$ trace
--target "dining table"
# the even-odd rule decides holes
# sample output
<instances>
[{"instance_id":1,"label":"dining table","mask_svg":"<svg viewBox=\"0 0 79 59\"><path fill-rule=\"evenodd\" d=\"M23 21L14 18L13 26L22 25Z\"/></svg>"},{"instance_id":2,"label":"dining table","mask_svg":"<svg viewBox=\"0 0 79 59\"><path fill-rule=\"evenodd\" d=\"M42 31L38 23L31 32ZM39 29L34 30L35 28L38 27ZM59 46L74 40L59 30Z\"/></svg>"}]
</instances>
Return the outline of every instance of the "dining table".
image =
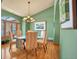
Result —
<instances>
[{"instance_id":1,"label":"dining table","mask_svg":"<svg viewBox=\"0 0 79 59\"><path fill-rule=\"evenodd\" d=\"M24 43L26 40L26 36L14 36L14 39L16 39L16 46L17 48L21 48L22 44L22 40Z\"/></svg>"},{"instance_id":2,"label":"dining table","mask_svg":"<svg viewBox=\"0 0 79 59\"><path fill-rule=\"evenodd\" d=\"M24 41L25 44L26 40L26 36L14 36L14 39L16 39L16 47L20 49L22 45L22 41ZM37 38L37 43L43 43L43 42L42 38Z\"/></svg>"}]
</instances>

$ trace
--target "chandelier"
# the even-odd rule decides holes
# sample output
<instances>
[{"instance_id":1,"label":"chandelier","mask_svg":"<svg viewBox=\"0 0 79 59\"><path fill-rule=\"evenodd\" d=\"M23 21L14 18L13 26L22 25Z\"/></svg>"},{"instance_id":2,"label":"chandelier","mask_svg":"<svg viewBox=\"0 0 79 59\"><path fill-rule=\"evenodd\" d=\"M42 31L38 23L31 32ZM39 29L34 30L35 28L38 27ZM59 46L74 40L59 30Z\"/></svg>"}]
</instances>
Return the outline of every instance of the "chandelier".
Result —
<instances>
[{"instance_id":1,"label":"chandelier","mask_svg":"<svg viewBox=\"0 0 79 59\"><path fill-rule=\"evenodd\" d=\"M30 15L30 1L28 1L28 16L27 16L22 19L26 22L34 22L35 21Z\"/></svg>"}]
</instances>

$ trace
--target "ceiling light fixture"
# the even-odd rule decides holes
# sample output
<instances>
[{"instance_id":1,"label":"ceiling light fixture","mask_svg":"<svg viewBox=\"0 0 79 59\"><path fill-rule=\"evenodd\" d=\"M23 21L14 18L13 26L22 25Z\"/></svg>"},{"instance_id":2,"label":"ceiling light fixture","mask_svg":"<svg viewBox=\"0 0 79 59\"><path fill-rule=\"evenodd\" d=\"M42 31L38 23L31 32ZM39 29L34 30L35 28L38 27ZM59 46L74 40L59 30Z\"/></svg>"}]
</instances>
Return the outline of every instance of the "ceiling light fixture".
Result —
<instances>
[{"instance_id":1,"label":"ceiling light fixture","mask_svg":"<svg viewBox=\"0 0 79 59\"><path fill-rule=\"evenodd\" d=\"M33 19L30 15L30 1L28 1L28 16L27 16L22 19L27 22L34 22L35 21L34 18Z\"/></svg>"}]
</instances>

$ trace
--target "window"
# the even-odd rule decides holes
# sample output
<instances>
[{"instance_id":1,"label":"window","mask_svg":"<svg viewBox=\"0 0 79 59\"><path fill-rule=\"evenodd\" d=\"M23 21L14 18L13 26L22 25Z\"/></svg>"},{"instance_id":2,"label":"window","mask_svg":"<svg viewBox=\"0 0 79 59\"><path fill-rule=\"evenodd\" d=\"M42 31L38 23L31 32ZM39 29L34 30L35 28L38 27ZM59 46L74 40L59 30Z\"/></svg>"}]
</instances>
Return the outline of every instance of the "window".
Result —
<instances>
[{"instance_id":1,"label":"window","mask_svg":"<svg viewBox=\"0 0 79 59\"><path fill-rule=\"evenodd\" d=\"M11 31L11 23L6 21L6 35L9 35L9 31Z\"/></svg>"},{"instance_id":2,"label":"window","mask_svg":"<svg viewBox=\"0 0 79 59\"><path fill-rule=\"evenodd\" d=\"M12 33L15 34L16 34L16 23L12 23Z\"/></svg>"},{"instance_id":3,"label":"window","mask_svg":"<svg viewBox=\"0 0 79 59\"><path fill-rule=\"evenodd\" d=\"M9 33L10 30L14 35L16 35L17 27L16 26L17 24L20 25L19 22L19 21L12 17L8 16L2 16L1 19L1 39L6 39L8 37Z\"/></svg>"},{"instance_id":4,"label":"window","mask_svg":"<svg viewBox=\"0 0 79 59\"><path fill-rule=\"evenodd\" d=\"M4 34L4 23L5 22L1 21L1 36L5 35Z\"/></svg>"},{"instance_id":5,"label":"window","mask_svg":"<svg viewBox=\"0 0 79 59\"><path fill-rule=\"evenodd\" d=\"M5 39L9 34L9 31L11 31L15 36L17 31L18 30L16 26L17 25L21 26L20 25L20 24L16 22L11 21L1 20L1 39ZM19 28L20 30L20 27Z\"/></svg>"}]
</instances>

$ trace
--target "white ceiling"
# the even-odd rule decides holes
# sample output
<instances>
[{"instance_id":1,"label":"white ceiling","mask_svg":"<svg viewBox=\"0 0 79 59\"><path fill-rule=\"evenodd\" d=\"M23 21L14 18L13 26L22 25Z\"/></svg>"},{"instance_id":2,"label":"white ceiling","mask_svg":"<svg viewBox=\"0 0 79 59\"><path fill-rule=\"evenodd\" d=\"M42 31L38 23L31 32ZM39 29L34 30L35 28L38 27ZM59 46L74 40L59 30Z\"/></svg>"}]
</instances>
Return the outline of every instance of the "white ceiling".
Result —
<instances>
[{"instance_id":1,"label":"white ceiling","mask_svg":"<svg viewBox=\"0 0 79 59\"><path fill-rule=\"evenodd\" d=\"M1 6L1 8L15 14L21 16L27 16L28 12L28 2L27 4L28 0L3 0ZM55 0L30 0L31 4L30 2L30 15L33 15L46 9L52 6L53 5L53 1Z\"/></svg>"}]
</instances>

